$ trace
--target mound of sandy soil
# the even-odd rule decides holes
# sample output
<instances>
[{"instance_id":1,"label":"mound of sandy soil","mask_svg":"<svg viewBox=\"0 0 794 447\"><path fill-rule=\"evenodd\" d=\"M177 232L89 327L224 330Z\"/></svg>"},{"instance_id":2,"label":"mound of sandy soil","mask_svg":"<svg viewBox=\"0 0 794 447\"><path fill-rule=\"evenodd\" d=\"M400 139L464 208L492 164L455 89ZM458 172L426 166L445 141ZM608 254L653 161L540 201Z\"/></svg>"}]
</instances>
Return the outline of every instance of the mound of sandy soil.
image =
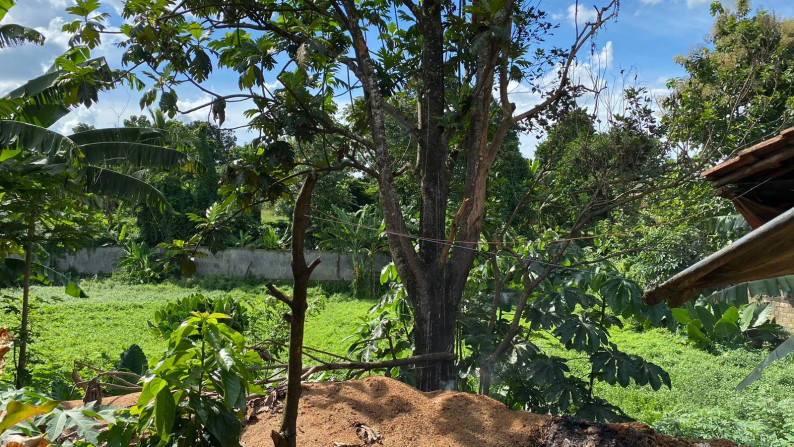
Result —
<instances>
[{"instance_id":1,"label":"mound of sandy soil","mask_svg":"<svg viewBox=\"0 0 794 447\"><path fill-rule=\"evenodd\" d=\"M457 392L441 392L423 393L395 380L379 376L372 376L361 380L304 384L298 420L298 445L305 447L348 447L365 445L443 447L673 447L736 447L734 443L724 440L688 440L657 434L648 426L640 423L600 424L511 410L495 400L482 396ZM272 447L270 432L278 429L281 417L280 403L271 398L253 399L242 438L245 447ZM124 406L134 405L138 395L105 398L103 403Z\"/></svg>"}]
</instances>

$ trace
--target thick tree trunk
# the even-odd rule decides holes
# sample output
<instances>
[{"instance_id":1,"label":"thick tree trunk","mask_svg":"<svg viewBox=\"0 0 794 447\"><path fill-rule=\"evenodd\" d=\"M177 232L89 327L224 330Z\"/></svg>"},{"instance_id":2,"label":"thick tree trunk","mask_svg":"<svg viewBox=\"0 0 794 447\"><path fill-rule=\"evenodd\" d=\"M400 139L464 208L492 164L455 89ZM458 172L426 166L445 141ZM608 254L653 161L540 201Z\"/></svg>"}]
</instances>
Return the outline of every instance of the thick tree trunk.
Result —
<instances>
[{"instance_id":1,"label":"thick tree trunk","mask_svg":"<svg viewBox=\"0 0 794 447\"><path fill-rule=\"evenodd\" d=\"M18 337L18 343L19 347L15 382L16 388L24 388L27 377L27 348L29 336L28 331L29 321L29 300L30 284L33 256L33 241L35 234L35 216L32 212L28 221L28 227L27 240L24 245L25 259L23 279L23 291L20 330Z\"/></svg>"},{"instance_id":2,"label":"thick tree trunk","mask_svg":"<svg viewBox=\"0 0 794 447\"><path fill-rule=\"evenodd\" d=\"M455 336L455 310L453 297L448 296L450 291L445 288L441 277L426 278L427 282L435 290L420 291L418 299L422 304L415 308L415 325L414 329L415 339L415 355L421 355L446 352L451 354L454 350ZM416 386L419 390L428 391L443 389L451 390L457 388L457 377L455 369L454 357L450 357L416 367Z\"/></svg>"}]
</instances>

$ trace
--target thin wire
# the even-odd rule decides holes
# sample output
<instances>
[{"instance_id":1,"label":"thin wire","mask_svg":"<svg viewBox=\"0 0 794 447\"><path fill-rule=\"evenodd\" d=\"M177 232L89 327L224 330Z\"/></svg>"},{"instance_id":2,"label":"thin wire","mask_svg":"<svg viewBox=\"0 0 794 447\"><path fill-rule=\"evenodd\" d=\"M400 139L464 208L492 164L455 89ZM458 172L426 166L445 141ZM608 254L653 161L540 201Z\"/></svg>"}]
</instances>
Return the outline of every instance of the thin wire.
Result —
<instances>
[{"instance_id":1,"label":"thin wire","mask_svg":"<svg viewBox=\"0 0 794 447\"><path fill-rule=\"evenodd\" d=\"M484 251L480 250L480 246L493 244L504 245L523 245L527 242L478 241L474 242L449 242L445 240L400 233L343 220L320 210L313 209L318 212L323 214L329 218L311 216L312 219L342 224L348 226L394 236L406 238L413 240L426 242L463 250L469 250L499 257L506 257L498 252ZM556 239L544 242L549 243L560 243L594 239L600 237L608 237L625 236L655 228L693 219L706 213L705 210L691 215L668 221L657 223L640 229L629 231ZM584 273L592 273L592 270L582 269L544 261L538 258L524 257L519 260L540 265ZM769 182L772 179L766 179L731 200L732 202L746 195L755 189ZM624 276L607 272L607 276L623 278ZM515 258L513 255L508 257Z\"/></svg>"},{"instance_id":2,"label":"thin wire","mask_svg":"<svg viewBox=\"0 0 794 447\"><path fill-rule=\"evenodd\" d=\"M358 228L409 239L439 244L456 248L471 250L478 250L479 245L489 245L493 244L510 245L523 245L523 242L486 241L450 243L445 240L399 233L342 220L337 217L316 209L315 210L324 214L329 217L327 220L313 215L314 219L340 223ZM707 212L703 211L691 215L668 221L658 223L639 229L629 231L612 233L604 233L592 235L555 239L545 242L552 243L572 242L595 239L601 237L605 237L628 236L639 232L646 231L650 228L656 228L669 225L699 217ZM746 195L755 189L769 182L772 179L766 179L731 200L732 201L736 200ZM781 131L770 131L770 133L764 137L764 142L771 134L779 134ZM749 143L736 152L740 152L752 145ZM754 146L759 143L753 143L752 146ZM695 181L695 179L691 179L690 182Z\"/></svg>"}]
</instances>

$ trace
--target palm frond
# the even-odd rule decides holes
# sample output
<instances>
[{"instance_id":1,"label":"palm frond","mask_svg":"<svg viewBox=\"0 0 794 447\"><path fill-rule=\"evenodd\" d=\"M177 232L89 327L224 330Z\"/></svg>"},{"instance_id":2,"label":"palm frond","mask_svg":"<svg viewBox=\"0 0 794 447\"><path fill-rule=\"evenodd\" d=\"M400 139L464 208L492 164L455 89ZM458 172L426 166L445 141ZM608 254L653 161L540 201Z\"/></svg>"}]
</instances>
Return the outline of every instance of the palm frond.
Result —
<instances>
[{"instance_id":1,"label":"palm frond","mask_svg":"<svg viewBox=\"0 0 794 447\"><path fill-rule=\"evenodd\" d=\"M749 297L764 296L777 296L794 291L794 274L785 276L753 281L727 287L706 296L706 301L714 303L723 302L738 306L749 303Z\"/></svg>"},{"instance_id":2,"label":"palm frond","mask_svg":"<svg viewBox=\"0 0 794 447\"><path fill-rule=\"evenodd\" d=\"M24 84L8 93L0 99L0 118L26 122L44 127L48 127L67 114L70 106L80 103L90 105L94 100L89 92L82 92L86 79L81 78L67 79L63 77L67 72L53 68L43 75L28 81ZM104 58L96 58L79 64L80 67L91 67L95 69L89 74L92 81L98 84L104 83L106 78L110 78L109 72L111 71ZM67 102L66 98L75 98Z\"/></svg>"},{"instance_id":3,"label":"palm frond","mask_svg":"<svg viewBox=\"0 0 794 447\"><path fill-rule=\"evenodd\" d=\"M0 26L0 48L4 48L13 46L17 46L26 43L33 43L39 45L43 45L45 38L41 33L33 29L16 24L5 24Z\"/></svg>"},{"instance_id":4,"label":"palm frond","mask_svg":"<svg viewBox=\"0 0 794 447\"><path fill-rule=\"evenodd\" d=\"M11 8L15 5L16 1L17 0L0 0L0 20L2 20Z\"/></svg>"},{"instance_id":5,"label":"palm frond","mask_svg":"<svg viewBox=\"0 0 794 447\"><path fill-rule=\"evenodd\" d=\"M93 143L114 141L112 142L121 142L140 143L158 145L162 145L168 143L170 139L169 133L165 130L152 128L110 128L106 129L94 129L76 133L69 136L72 141L81 146Z\"/></svg>"},{"instance_id":6,"label":"palm frond","mask_svg":"<svg viewBox=\"0 0 794 447\"><path fill-rule=\"evenodd\" d=\"M731 214L730 215L718 216L711 218L706 222L711 230L717 233L739 232L743 234L751 230L750 226L741 214Z\"/></svg>"},{"instance_id":7,"label":"palm frond","mask_svg":"<svg viewBox=\"0 0 794 447\"><path fill-rule=\"evenodd\" d=\"M73 150L77 148L69 138L52 131L36 125L26 123L7 120L0 120L0 147L5 148L9 148L20 149L24 151L44 155L47 159L63 161L63 159L71 156Z\"/></svg>"},{"instance_id":8,"label":"palm frond","mask_svg":"<svg viewBox=\"0 0 794 447\"><path fill-rule=\"evenodd\" d=\"M110 196L118 198L146 204L151 207L157 209L162 212L174 212L166 197L157 188L143 181L129 175L96 166L86 166L85 171L85 182L86 187L89 191L99 195Z\"/></svg>"},{"instance_id":9,"label":"palm frond","mask_svg":"<svg viewBox=\"0 0 794 447\"><path fill-rule=\"evenodd\" d=\"M774 362L786 356L792 352L794 352L794 335L785 341L769 354L769 356L758 365L736 388L737 391L741 391L752 383L761 378L763 370L765 369Z\"/></svg>"},{"instance_id":10,"label":"palm frond","mask_svg":"<svg viewBox=\"0 0 794 447\"><path fill-rule=\"evenodd\" d=\"M50 267L44 265L37 261L33 261L31 267L32 273L31 280L47 286L56 285L65 287L65 292L70 296L83 298L88 296L85 292L66 275ZM26 262L22 259L7 257L0 262L2 266L2 272L0 272L0 277L10 280L15 279L23 275Z\"/></svg>"},{"instance_id":11,"label":"palm frond","mask_svg":"<svg viewBox=\"0 0 794 447\"><path fill-rule=\"evenodd\" d=\"M121 142L99 142L79 146L85 156L85 161L93 165L110 166L122 166L127 165L143 167L173 168L183 166L188 158L187 154L176 150L148 144Z\"/></svg>"}]
</instances>

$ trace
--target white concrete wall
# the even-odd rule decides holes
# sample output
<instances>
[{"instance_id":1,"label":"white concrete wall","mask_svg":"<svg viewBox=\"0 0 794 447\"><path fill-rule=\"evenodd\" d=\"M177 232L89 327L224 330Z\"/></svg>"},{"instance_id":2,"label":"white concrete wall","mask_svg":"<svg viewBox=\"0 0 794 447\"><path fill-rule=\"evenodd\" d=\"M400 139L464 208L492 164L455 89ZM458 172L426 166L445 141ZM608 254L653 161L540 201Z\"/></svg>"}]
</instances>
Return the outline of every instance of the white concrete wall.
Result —
<instances>
[{"instance_id":1,"label":"white concrete wall","mask_svg":"<svg viewBox=\"0 0 794 447\"><path fill-rule=\"evenodd\" d=\"M291 253L287 251L277 251L241 248L231 248L219 252L214 255L203 249L208 257L196 257L196 276L249 277L275 280L291 280ZM106 275L112 273L116 264L123 254L123 247L110 246L83 250L61 256L51 260L51 266L62 271L71 271L85 275ZM321 262L312 274L312 280L327 281L351 281L353 277L352 255L318 251L306 251L306 258L309 263L319 256ZM377 256L376 266L377 272L389 261L386 255Z\"/></svg>"}]
</instances>

